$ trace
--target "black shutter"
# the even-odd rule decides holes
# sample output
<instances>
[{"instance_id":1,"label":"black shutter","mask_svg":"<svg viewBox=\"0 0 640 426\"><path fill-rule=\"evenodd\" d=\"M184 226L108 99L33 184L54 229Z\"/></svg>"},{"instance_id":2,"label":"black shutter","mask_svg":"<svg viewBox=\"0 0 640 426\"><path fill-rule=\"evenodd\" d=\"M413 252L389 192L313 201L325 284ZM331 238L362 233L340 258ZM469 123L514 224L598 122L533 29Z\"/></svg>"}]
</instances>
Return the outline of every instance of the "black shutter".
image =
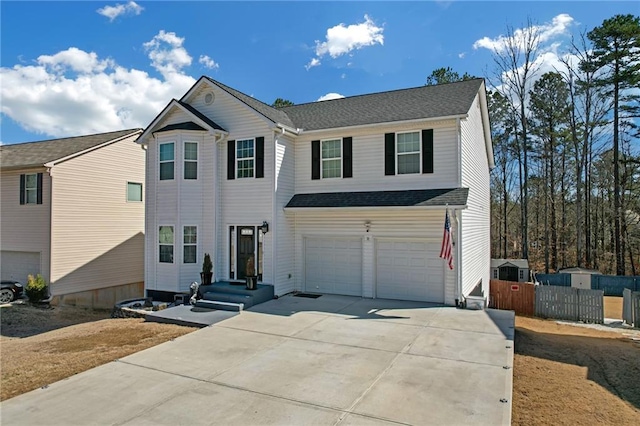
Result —
<instances>
[{"instance_id":1,"label":"black shutter","mask_svg":"<svg viewBox=\"0 0 640 426\"><path fill-rule=\"evenodd\" d=\"M26 184L25 180L25 176L26 175L22 174L20 176L20 194L19 196L20 204L23 205L25 204L25 188Z\"/></svg>"},{"instance_id":2,"label":"black shutter","mask_svg":"<svg viewBox=\"0 0 640 426\"><path fill-rule=\"evenodd\" d=\"M264 178L264 137L257 137L256 140L255 153L256 157L255 176L257 178Z\"/></svg>"},{"instance_id":3,"label":"black shutter","mask_svg":"<svg viewBox=\"0 0 640 426\"><path fill-rule=\"evenodd\" d=\"M42 189L43 173L38 173L37 176L37 204L42 204Z\"/></svg>"},{"instance_id":4,"label":"black shutter","mask_svg":"<svg viewBox=\"0 0 640 426\"><path fill-rule=\"evenodd\" d=\"M423 129L422 132L422 173L434 173L434 158L433 135L433 129Z\"/></svg>"},{"instance_id":5,"label":"black shutter","mask_svg":"<svg viewBox=\"0 0 640 426\"><path fill-rule=\"evenodd\" d=\"M395 175L395 133L385 133L385 175Z\"/></svg>"},{"instance_id":6,"label":"black shutter","mask_svg":"<svg viewBox=\"0 0 640 426\"><path fill-rule=\"evenodd\" d=\"M342 146L343 150L343 178L352 178L352 137L344 137Z\"/></svg>"},{"instance_id":7,"label":"black shutter","mask_svg":"<svg viewBox=\"0 0 640 426\"><path fill-rule=\"evenodd\" d=\"M228 156L227 160L227 180L231 180L235 179L235 140L229 140L228 143L227 152Z\"/></svg>"},{"instance_id":8,"label":"black shutter","mask_svg":"<svg viewBox=\"0 0 640 426\"><path fill-rule=\"evenodd\" d=\"M312 180L316 180L320 179L320 141L315 139L312 143Z\"/></svg>"}]
</instances>

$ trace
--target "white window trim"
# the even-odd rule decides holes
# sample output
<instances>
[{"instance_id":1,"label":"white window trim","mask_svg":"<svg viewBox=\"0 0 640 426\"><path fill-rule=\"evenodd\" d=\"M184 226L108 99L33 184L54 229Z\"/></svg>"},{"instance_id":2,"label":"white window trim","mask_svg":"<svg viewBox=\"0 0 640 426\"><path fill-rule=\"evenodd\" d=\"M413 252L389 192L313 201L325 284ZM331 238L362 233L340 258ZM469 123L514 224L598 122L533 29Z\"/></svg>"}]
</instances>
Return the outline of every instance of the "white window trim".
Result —
<instances>
[{"instance_id":1,"label":"white window trim","mask_svg":"<svg viewBox=\"0 0 640 426\"><path fill-rule=\"evenodd\" d=\"M194 224L187 224L182 226L182 245L181 243L182 250L182 264L189 265L196 265L198 262L198 240L199 242L198 233L199 233L198 226ZM184 255L184 246L195 246L196 248L195 262L189 263L185 262ZM188 243L184 243L185 231L185 227L194 227L196 231L196 244Z\"/></svg>"},{"instance_id":2,"label":"white window trim","mask_svg":"<svg viewBox=\"0 0 640 426\"><path fill-rule=\"evenodd\" d=\"M241 139L237 139L235 143L235 175L236 179L255 179L256 171L256 138L245 138ZM238 162L244 160L253 160L253 175L250 177L245 177L239 176L239 172L240 168L238 166ZM251 157L238 158L238 154L239 142L244 142L247 141L252 141L253 147L253 156Z\"/></svg>"},{"instance_id":3,"label":"white window trim","mask_svg":"<svg viewBox=\"0 0 640 426\"><path fill-rule=\"evenodd\" d=\"M142 203L144 200L144 188L142 183L140 182L127 181L125 197L126 197L126 202L129 203ZM139 185L141 190L141 199L139 200L130 200L129 197L129 186L130 184Z\"/></svg>"},{"instance_id":4,"label":"white window trim","mask_svg":"<svg viewBox=\"0 0 640 426\"><path fill-rule=\"evenodd\" d=\"M25 205L32 204L37 204L38 192L38 173L27 173L29 174L25 174L25 178L24 183L25 181L24 190L24 203ZM31 187L27 187L28 177L30 176L34 176L35 184L35 186ZM28 197L29 191L35 191L36 196L34 202L30 202Z\"/></svg>"},{"instance_id":5,"label":"white window trim","mask_svg":"<svg viewBox=\"0 0 640 426\"><path fill-rule=\"evenodd\" d=\"M422 174L422 158L423 154L422 149L422 134L421 130L415 130L411 131L396 132L395 135L395 176L410 176ZM399 162L398 160L400 155L412 155L417 152L403 153L398 153L398 136L402 134L409 134L411 133L418 133L419 141L419 151L418 149L419 157L419 171L415 173L399 173Z\"/></svg>"},{"instance_id":6,"label":"white window trim","mask_svg":"<svg viewBox=\"0 0 640 426\"><path fill-rule=\"evenodd\" d=\"M325 139L320 141L320 171L321 179L343 179L343 138L333 138L331 139ZM322 153L323 152L322 147L324 142L332 142L335 141L339 141L340 147L340 157L330 158L324 159ZM336 177L324 177L324 170L323 165L324 161L333 161L338 159L340 162L340 176Z\"/></svg>"},{"instance_id":7,"label":"white window trim","mask_svg":"<svg viewBox=\"0 0 640 426\"><path fill-rule=\"evenodd\" d=\"M158 144L158 182L167 181L171 181L175 180L176 176L176 167L175 163L176 153L176 141L169 141L163 142ZM167 163L172 161L174 171L173 175L173 179L161 179L161 169L160 164ZM167 144L173 144L173 160L161 160L161 146Z\"/></svg>"},{"instance_id":8,"label":"white window trim","mask_svg":"<svg viewBox=\"0 0 640 426\"><path fill-rule=\"evenodd\" d=\"M157 228L157 239L156 237L157 245L157 263L162 264L176 264L175 260L176 252L175 247L176 239L175 226L171 224L159 224ZM168 246L171 244L160 244L160 227L169 227L173 228L173 244L170 245L173 247L173 257L171 262L160 262L160 246L163 245Z\"/></svg>"},{"instance_id":9,"label":"white window trim","mask_svg":"<svg viewBox=\"0 0 640 426\"><path fill-rule=\"evenodd\" d=\"M199 161L200 157L200 149L199 151L200 146L199 142L190 140L184 140L183 143L183 155L182 180L187 182L192 181L198 181L200 177ZM191 162L196 163L196 179L186 179L185 174L186 170L185 165L187 162ZM191 143L196 144L196 160L188 160L185 155L186 151L186 143Z\"/></svg>"}]
</instances>

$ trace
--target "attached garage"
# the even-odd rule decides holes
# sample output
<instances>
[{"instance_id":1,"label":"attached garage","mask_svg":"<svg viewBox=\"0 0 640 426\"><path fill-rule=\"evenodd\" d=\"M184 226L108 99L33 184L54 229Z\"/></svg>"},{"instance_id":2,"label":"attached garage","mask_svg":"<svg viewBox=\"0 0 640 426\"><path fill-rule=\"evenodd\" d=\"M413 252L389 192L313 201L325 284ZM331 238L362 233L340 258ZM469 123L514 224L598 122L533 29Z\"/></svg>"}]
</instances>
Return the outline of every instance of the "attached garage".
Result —
<instances>
[{"instance_id":1,"label":"attached garage","mask_svg":"<svg viewBox=\"0 0 640 426\"><path fill-rule=\"evenodd\" d=\"M444 303L444 263L439 257L440 246L439 242L432 242L416 240L394 240L378 239L376 243L376 297L381 298L420 301L439 303Z\"/></svg>"},{"instance_id":2,"label":"attached garage","mask_svg":"<svg viewBox=\"0 0 640 426\"><path fill-rule=\"evenodd\" d=\"M40 266L40 253L36 252L11 251L3 250L0 253L0 260L1 280L16 280L26 285L28 275L30 274L34 275L41 273Z\"/></svg>"},{"instance_id":3,"label":"attached garage","mask_svg":"<svg viewBox=\"0 0 640 426\"><path fill-rule=\"evenodd\" d=\"M358 238L339 238L305 238L305 291L321 293L357 296L362 296L362 240Z\"/></svg>"}]
</instances>

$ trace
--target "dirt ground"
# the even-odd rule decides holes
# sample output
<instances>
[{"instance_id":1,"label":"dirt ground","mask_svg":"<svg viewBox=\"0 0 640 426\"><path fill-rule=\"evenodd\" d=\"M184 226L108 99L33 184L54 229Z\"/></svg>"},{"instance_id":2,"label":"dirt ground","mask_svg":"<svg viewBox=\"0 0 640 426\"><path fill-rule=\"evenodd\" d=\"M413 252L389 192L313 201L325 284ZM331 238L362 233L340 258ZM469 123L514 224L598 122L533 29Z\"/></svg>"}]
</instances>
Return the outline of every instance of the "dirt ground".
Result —
<instances>
[{"instance_id":1,"label":"dirt ground","mask_svg":"<svg viewBox=\"0 0 640 426\"><path fill-rule=\"evenodd\" d=\"M561 324L554 321L523 317L516 317L512 425L640 425L640 331L633 332L624 330L607 331ZM141 319L111 319L108 311L93 311L64 307L46 309L14 304L8 307L0 307L1 332L0 341L1 372L0 383L0 401L46 385L86 370L172 339L195 330L187 327L145 322Z\"/></svg>"},{"instance_id":2,"label":"dirt ground","mask_svg":"<svg viewBox=\"0 0 640 426\"><path fill-rule=\"evenodd\" d=\"M110 319L110 311L95 311L69 307L43 308L14 303L0 307L0 400L4 400L41 387L81 372L162 343L191 332L197 329L174 325L146 322L142 319Z\"/></svg>"},{"instance_id":3,"label":"dirt ground","mask_svg":"<svg viewBox=\"0 0 640 426\"><path fill-rule=\"evenodd\" d=\"M622 297L612 296L604 296L604 312L605 318L618 319L622 319L622 315L623 299Z\"/></svg>"}]
</instances>

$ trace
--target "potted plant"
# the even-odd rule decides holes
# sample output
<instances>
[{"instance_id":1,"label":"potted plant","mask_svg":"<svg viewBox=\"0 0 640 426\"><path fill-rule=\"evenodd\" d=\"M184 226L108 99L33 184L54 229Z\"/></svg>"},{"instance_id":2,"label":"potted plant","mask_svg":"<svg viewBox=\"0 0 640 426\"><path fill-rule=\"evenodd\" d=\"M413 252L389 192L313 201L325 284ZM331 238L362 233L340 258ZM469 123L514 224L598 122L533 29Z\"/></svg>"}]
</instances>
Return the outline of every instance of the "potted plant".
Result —
<instances>
[{"instance_id":1,"label":"potted plant","mask_svg":"<svg viewBox=\"0 0 640 426\"><path fill-rule=\"evenodd\" d=\"M200 275L201 279L201 285L210 285L212 280L212 271L213 265L209 254L205 253L202 267L202 271Z\"/></svg>"},{"instance_id":2,"label":"potted plant","mask_svg":"<svg viewBox=\"0 0 640 426\"><path fill-rule=\"evenodd\" d=\"M250 290L255 290L257 287L257 277L255 274L255 265L254 256L253 254L249 256L246 265L246 288Z\"/></svg>"}]
</instances>

